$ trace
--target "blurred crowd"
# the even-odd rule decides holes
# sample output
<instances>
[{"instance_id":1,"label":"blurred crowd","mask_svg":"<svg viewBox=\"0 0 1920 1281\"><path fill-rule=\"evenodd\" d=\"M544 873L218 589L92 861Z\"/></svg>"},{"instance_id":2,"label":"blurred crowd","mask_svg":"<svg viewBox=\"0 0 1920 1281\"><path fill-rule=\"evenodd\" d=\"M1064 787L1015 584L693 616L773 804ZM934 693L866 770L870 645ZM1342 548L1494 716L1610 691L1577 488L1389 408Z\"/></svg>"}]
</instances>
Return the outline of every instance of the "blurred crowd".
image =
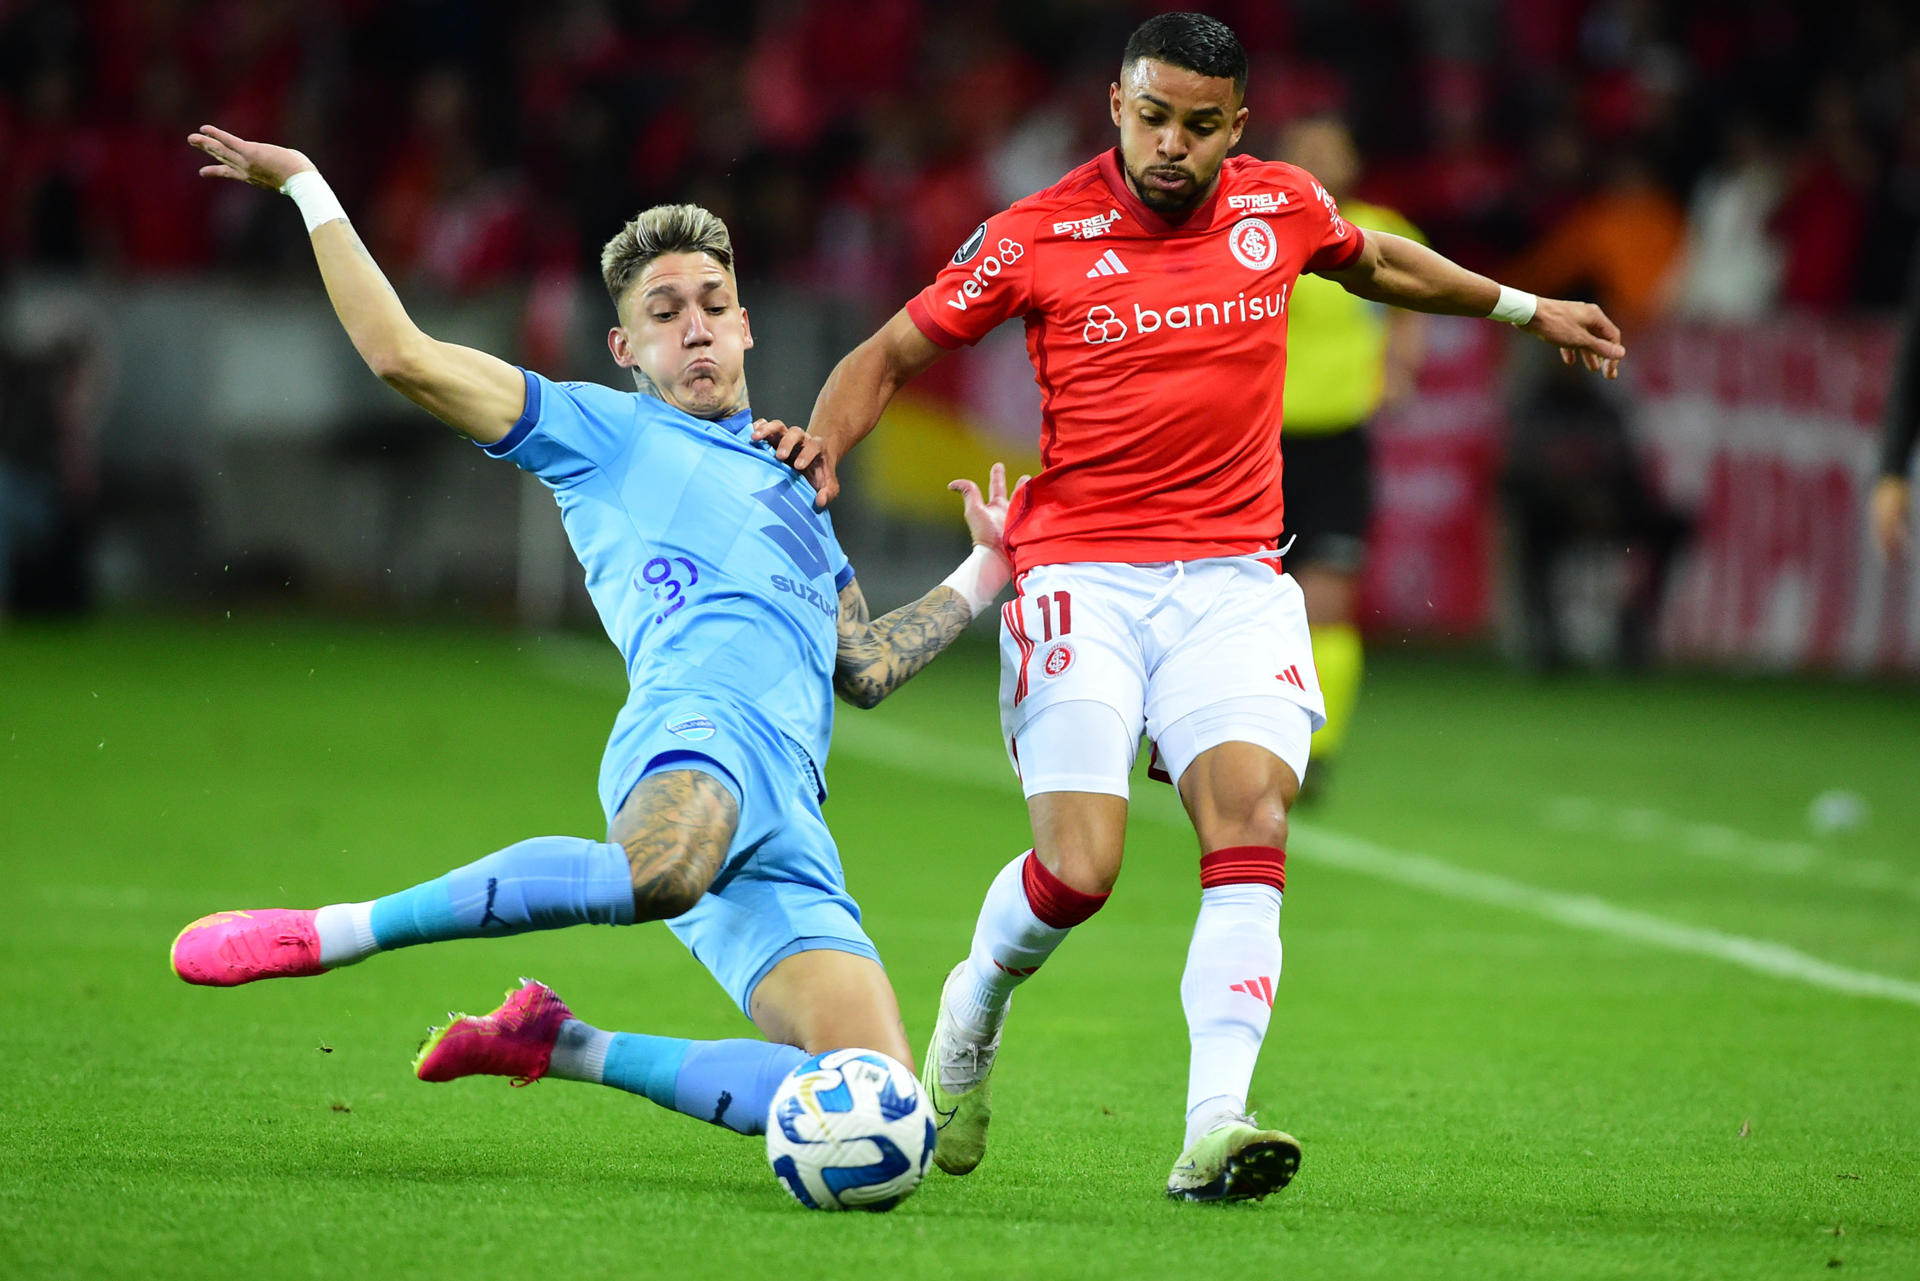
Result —
<instances>
[{"instance_id":1,"label":"blurred crowd","mask_svg":"<svg viewBox=\"0 0 1920 1281\"><path fill-rule=\"evenodd\" d=\"M183 136L204 121L304 149L324 168L380 260L406 283L458 292L592 264L602 241L638 207L668 199L697 199L730 220L746 272L890 310L991 210L1046 184L1112 140L1103 94L1128 30L1155 5L1069 0L0 0L0 264L122 273L192 273L285 265L302 255L297 218L198 177ZM1250 152L1270 155L1279 124L1306 111L1345 113L1369 162L1359 193L1404 212L1446 253L1540 290L1596 296L1630 324L1668 313L1741 320L1781 305L1822 311L1893 304L1920 216L1920 9L1897 0L1220 0L1205 7L1235 26L1252 57Z\"/></svg>"}]
</instances>

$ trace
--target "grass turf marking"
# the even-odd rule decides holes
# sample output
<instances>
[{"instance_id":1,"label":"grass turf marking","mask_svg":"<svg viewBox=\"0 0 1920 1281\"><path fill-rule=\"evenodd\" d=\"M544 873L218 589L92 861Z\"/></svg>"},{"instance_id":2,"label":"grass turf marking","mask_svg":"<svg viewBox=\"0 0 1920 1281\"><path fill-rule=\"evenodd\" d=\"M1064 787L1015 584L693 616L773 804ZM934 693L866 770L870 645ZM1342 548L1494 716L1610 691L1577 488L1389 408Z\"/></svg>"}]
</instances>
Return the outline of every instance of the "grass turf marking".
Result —
<instances>
[{"instance_id":1,"label":"grass turf marking","mask_svg":"<svg viewBox=\"0 0 1920 1281\"><path fill-rule=\"evenodd\" d=\"M1324 864L1455 899L1516 910L1572 928L1619 937L1664 950L1707 957L1758 973L1848 995L1884 999L1920 1007L1920 983L1828 962L1779 943L1671 921L1587 895L1568 894L1461 867L1424 854L1393 850L1371 841L1294 818L1290 831L1307 846L1307 856ZM1004 759L863 716L838 719L833 748L871 762L951 782L1003 790L1012 779ZM1132 798L1131 813L1185 830L1189 823L1171 788L1150 787Z\"/></svg>"},{"instance_id":2,"label":"grass turf marking","mask_svg":"<svg viewBox=\"0 0 1920 1281\"><path fill-rule=\"evenodd\" d=\"M1880 861L1845 859L1828 853L1808 841L1759 839L1722 825L1688 820L1645 806L1620 808L1589 797L1565 795L1546 798L1537 815L1542 825L1556 830L1643 843L1654 843L1690 856L1775 875L1819 877L1824 882L1881 893L1892 891L1920 902L1920 881L1903 875L1896 869Z\"/></svg>"}]
</instances>

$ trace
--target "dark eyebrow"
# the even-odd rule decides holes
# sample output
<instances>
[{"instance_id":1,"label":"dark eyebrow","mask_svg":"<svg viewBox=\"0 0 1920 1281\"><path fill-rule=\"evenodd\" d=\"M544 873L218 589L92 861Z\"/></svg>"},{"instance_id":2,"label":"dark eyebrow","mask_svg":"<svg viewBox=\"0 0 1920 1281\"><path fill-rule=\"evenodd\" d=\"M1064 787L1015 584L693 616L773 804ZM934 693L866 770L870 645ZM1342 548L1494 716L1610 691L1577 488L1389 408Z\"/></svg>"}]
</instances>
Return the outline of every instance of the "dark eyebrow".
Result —
<instances>
[{"instance_id":1,"label":"dark eyebrow","mask_svg":"<svg viewBox=\"0 0 1920 1281\"><path fill-rule=\"evenodd\" d=\"M1171 115L1176 114L1170 103L1144 91L1136 91L1135 96ZM1225 113L1220 107L1211 105L1195 110L1189 114L1188 119L1209 115L1224 117Z\"/></svg>"},{"instance_id":2,"label":"dark eyebrow","mask_svg":"<svg viewBox=\"0 0 1920 1281\"><path fill-rule=\"evenodd\" d=\"M718 289L726 289L730 283L724 278L715 276L699 283L697 292L710 293ZM665 293L677 294L680 288L677 284L662 282L650 287L643 292L643 297L650 297L656 294Z\"/></svg>"}]
</instances>

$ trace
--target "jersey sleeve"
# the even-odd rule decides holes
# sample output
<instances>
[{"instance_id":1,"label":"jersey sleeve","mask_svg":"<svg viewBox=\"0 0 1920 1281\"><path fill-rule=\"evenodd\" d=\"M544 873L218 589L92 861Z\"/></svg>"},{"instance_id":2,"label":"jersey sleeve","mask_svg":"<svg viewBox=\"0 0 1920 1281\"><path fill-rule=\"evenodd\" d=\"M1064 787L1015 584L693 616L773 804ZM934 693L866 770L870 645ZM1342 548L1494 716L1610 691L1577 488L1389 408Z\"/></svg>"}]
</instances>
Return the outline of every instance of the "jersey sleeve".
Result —
<instances>
[{"instance_id":1,"label":"jersey sleeve","mask_svg":"<svg viewBox=\"0 0 1920 1281\"><path fill-rule=\"evenodd\" d=\"M1364 248L1364 235L1360 228L1346 221L1341 215L1334 199L1319 183L1313 182L1312 193L1324 211L1324 220L1310 224L1314 237L1313 247L1304 270L1316 273L1339 271L1354 264Z\"/></svg>"},{"instance_id":2,"label":"jersey sleeve","mask_svg":"<svg viewBox=\"0 0 1920 1281\"><path fill-rule=\"evenodd\" d=\"M579 482L614 459L630 441L633 433L631 396L594 383L557 383L523 368L526 385L525 407L520 418L502 440L481 447L491 457L506 459L557 488Z\"/></svg>"},{"instance_id":3,"label":"jersey sleeve","mask_svg":"<svg viewBox=\"0 0 1920 1281\"><path fill-rule=\"evenodd\" d=\"M906 304L909 316L928 339L947 350L975 343L1008 318L1024 315L1033 305L1034 215L1016 207L996 215L978 226L931 283Z\"/></svg>"}]
</instances>

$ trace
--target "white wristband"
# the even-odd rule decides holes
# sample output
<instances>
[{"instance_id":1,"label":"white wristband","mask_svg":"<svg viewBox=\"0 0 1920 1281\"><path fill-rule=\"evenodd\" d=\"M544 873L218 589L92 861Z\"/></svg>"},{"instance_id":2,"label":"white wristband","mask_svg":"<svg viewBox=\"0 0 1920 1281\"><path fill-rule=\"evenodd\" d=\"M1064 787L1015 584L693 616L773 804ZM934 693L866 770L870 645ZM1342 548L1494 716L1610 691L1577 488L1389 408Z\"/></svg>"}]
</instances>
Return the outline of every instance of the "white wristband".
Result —
<instances>
[{"instance_id":1,"label":"white wristband","mask_svg":"<svg viewBox=\"0 0 1920 1281\"><path fill-rule=\"evenodd\" d=\"M1489 314L1489 319L1520 326L1528 324L1534 317L1539 302L1536 295L1502 285L1497 303Z\"/></svg>"},{"instance_id":2,"label":"white wristband","mask_svg":"<svg viewBox=\"0 0 1920 1281\"><path fill-rule=\"evenodd\" d=\"M1010 567L1001 553L976 544L971 554L941 585L954 589L967 601L974 617L979 617L990 607L997 596L1010 580Z\"/></svg>"},{"instance_id":3,"label":"white wristband","mask_svg":"<svg viewBox=\"0 0 1920 1281\"><path fill-rule=\"evenodd\" d=\"M316 170L305 170L292 175L282 184L281 192L292 199L301 213L310 234L320 226L334 220L346 220L347 216L341 204L322 175Z\"/></svg>"}]
</instances>

